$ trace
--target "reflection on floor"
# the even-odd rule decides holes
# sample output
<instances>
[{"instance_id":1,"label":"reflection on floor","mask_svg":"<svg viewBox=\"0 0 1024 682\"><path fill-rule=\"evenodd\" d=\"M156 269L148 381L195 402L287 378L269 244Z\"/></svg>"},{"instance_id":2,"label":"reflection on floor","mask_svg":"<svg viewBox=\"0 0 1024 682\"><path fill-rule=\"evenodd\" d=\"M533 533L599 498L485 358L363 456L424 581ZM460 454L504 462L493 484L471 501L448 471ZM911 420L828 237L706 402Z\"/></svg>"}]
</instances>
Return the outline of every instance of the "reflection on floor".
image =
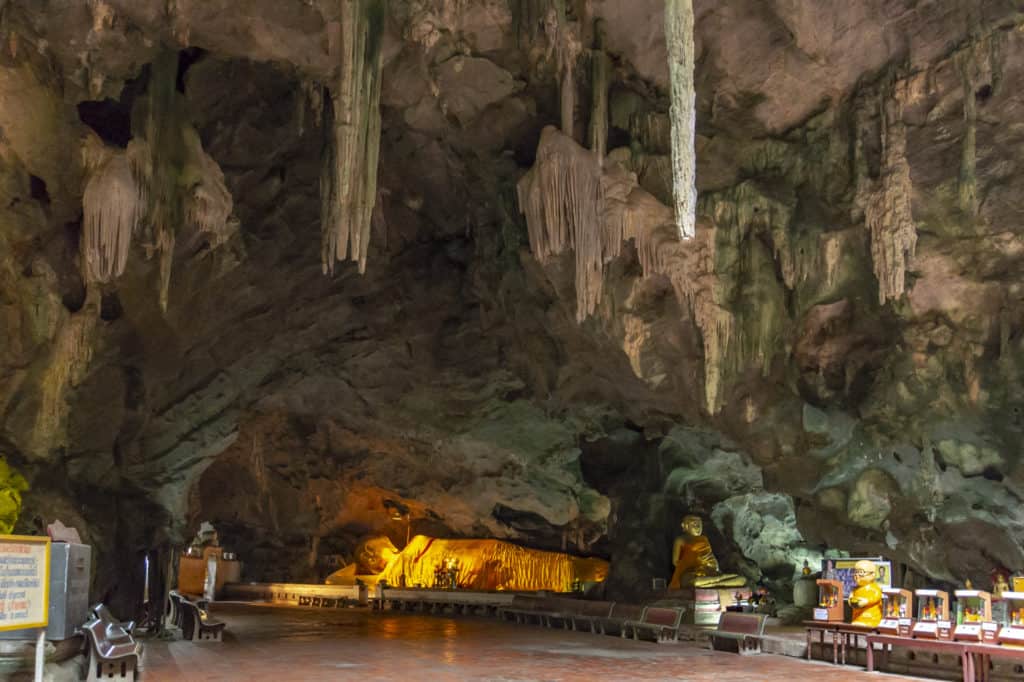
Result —
<instances>
[{"instance_id":1,"label":"reflection on floor","mask_svg":"<svg viewBox=\"0 0 1024 682\"><path fill-rule=\"evenodd\" d=\"M146 682L166 682L186 680L305 681L336 680L433 680L657 680L791 682L798 680L905 680L910 678L870 675L856 669L769 655L745 657L698 648L689 644L663 645L504 623L491 619L453 618L369 612L362 610L329 610L231 604L214 605L216 616L229 624L224 644L147 641L143 661L143 675Z\"/></svg>"}]
</instances>

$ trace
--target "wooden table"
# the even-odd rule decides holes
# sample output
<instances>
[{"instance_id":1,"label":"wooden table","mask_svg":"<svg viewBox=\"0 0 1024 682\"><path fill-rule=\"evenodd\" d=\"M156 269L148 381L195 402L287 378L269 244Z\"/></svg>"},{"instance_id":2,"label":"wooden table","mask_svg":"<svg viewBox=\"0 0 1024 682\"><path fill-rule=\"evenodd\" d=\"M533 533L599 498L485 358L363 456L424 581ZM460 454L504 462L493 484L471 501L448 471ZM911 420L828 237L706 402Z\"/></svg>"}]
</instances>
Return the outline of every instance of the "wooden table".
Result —
<instances>
[{"instance_id":1,"label":"wooden table","mask_svg":"<svg viewBox=\"0 0 1024 682\"><path fill-rule=\"evenodd\" d=\"M826 632L832 635L833 664L846 664L846 652L848 647L858 648L859 637L876 633L877 629L868 627L841 622L817 621L804 621L807 640L807 651L806 656L809 661L812 657L813 632L819 632L819 643L824 650Z\"/></svg>"},{"instance_id":2,"label":"wooden table","mask_svg":"<svg viewBox=\"0 0 1024 682\"><path fill-rule=\"evenodd\" d=\"M937 653L954 654L958 655L961 660L963 682L975 682L974 658L970 649L984 645L971 644L944 640L918 639L888 635L870 634L866 636L867 642L867 672L874 672L874 644L880 644L884 655L888 655L889 650L898 647L913 648ZM1002 647L989 647L988 648L1002 649Z\"/></svg>"},{"instance_id":3,"label":"wooden table","mask_svg":"<svg viewBox=\"0 0 1024 682\"><path fill-rule=\"evenodd\" d=\"M1020 661L1024 660L1024 648L980 643L967 643L966 646L969 654L974 657L973 666L978 682L984 682L988 680L989 676L990 660L994 658Z\"/></svg>"}]
</instances>

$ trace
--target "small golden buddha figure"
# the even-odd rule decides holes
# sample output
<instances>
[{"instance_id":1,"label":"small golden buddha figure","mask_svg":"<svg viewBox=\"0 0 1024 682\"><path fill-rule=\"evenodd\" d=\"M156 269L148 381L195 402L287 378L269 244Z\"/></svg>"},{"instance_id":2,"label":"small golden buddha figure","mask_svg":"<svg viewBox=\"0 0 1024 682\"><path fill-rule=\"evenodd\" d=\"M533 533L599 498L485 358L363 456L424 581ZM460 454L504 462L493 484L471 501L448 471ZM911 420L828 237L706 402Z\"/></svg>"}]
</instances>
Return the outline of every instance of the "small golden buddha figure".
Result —
<instances>
[{"instance_id":1,"label":"small golden buddha figure","mask_svg":"<svg viewBox=\"0 0 1024 682\"><path fill-rule=\"evenodd\" d=\"M857 585L849 598L849 602L853 609L852 624L870 627L877 627L882 619L882 611L881 606L883 594L876 582L877 574L877 568L873 562L866 560L856 562L853 572L853 576Z\"/></svg>"},{"instance_id":2,"label":"small golden buddha figure","mask_svg":"<svg viewBox=\"0 0 1024 682\"><path fill-rule=\"evenodd\" d=\"M993 588L993 599L1002 599L1003 592L1011 591L1011 589L1004 574L1000 572L996 577Z\"/></svg>"},{"instance_id":3,"label":"small golden buddha figure","mask_svg":"<svg viewBox=\"0 0 1024 682\"><path fill-rule=\"evenodd\" d=\"M804 576L810 576L812 572L808 562L806 559L803 561L802 574Z\"/></svg>"},{"instance_id":4,"label":"small golden buddha figure","mask_svg":"<svg viewBox=\"0 0 1024 682\"><path fill-rule=\"evenodd\" d=\"M675 568L669 585L669 589L679 589L691 586L702 588L724 588L745 586L746 581L743 577L735 574L723 574L719 569L718 561L714 555L708 538L702 534L703 528L701 519L697 516L688 515L683 518L681 525L685 535L676 538L673 548L673 561Z\"/></svg>"}]
</instances>

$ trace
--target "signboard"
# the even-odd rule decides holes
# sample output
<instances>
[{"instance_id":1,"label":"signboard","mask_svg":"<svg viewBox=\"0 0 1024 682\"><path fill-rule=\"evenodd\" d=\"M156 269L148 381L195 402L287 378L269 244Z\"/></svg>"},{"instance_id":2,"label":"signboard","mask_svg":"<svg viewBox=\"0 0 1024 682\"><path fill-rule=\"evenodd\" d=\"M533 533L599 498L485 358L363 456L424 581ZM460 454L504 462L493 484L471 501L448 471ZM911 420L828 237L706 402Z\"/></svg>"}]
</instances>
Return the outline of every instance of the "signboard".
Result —
<instances>
[{"instance_id":1,"label":"signboard","mask_svg":"<svg viewBox=\"0 0 1024 682\"><path fill-rule=\"evenodd\" d=\"M892 571L891 562L880 557L851 557L849 558L832 558L822 560L822 576L843 582L844 594L851 594L857 586L853 574L854 567L857 561L867 559L876 565L877 572L876 583L883 588L891 587L892 577Z\"/></svg>"},{"instance_id":2,"label":"signboard","mask_svg":"<svg viewBox=\"0 0 1024 682\"><path fill-rule=\"evenodd\" d=\"M915 635L918 634L930 635L934 636L937 632L937 623L934 621L918 621L913 627L913 631Z\"/></svg>"},{"instance_id":3,"label":"signboard","mask_svg":"<svg viewBox=\"0 0 1024 682\"><path fill-rule=\"evenodd\" d=\"M47 537L0 535L0 631L45 628L48 623L50 541Z\"/></svg>"},{"instance_id":4,"label":"signboard","mask_svg":"<svg viewBox=\"0 0 1024 682\"><path fill-rule=\"evenodd\" d=\"M908 618L900 618L898 621L898 635L906 637L911 636L911 632L913 625L912 619Z\"/></svg>"}]
</instances>

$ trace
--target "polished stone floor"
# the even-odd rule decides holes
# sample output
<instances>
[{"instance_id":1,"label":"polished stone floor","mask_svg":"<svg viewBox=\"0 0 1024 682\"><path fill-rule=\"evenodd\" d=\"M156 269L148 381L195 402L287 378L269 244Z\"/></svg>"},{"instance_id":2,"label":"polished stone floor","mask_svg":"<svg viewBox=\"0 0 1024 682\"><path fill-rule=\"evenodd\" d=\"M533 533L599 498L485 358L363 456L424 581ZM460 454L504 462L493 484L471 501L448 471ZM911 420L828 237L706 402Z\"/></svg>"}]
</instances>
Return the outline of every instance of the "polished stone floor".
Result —
<instances>
[{"instance_id":1,"label":"polished stone floor","mask_svg":"<svg viewBox=\"0 0 1024 682\"><path fill-rule=\"evenodd\" d=\"M406 682L459 680L528 681L551 680L714 680L771 682L875 680L881 682L909 679L772 655L745 657L703 649L690 644L673 645L626 641L618 638L516 625L483 618L449 618L406 614L372 613L362 610L325 610L218 603L214 614L229 624L224 643L203 643L147 641L143 661L143 679L147 682L177 682L183 680L305 681L336 680L402 680Z\"/></svg>"}]
</instances>

